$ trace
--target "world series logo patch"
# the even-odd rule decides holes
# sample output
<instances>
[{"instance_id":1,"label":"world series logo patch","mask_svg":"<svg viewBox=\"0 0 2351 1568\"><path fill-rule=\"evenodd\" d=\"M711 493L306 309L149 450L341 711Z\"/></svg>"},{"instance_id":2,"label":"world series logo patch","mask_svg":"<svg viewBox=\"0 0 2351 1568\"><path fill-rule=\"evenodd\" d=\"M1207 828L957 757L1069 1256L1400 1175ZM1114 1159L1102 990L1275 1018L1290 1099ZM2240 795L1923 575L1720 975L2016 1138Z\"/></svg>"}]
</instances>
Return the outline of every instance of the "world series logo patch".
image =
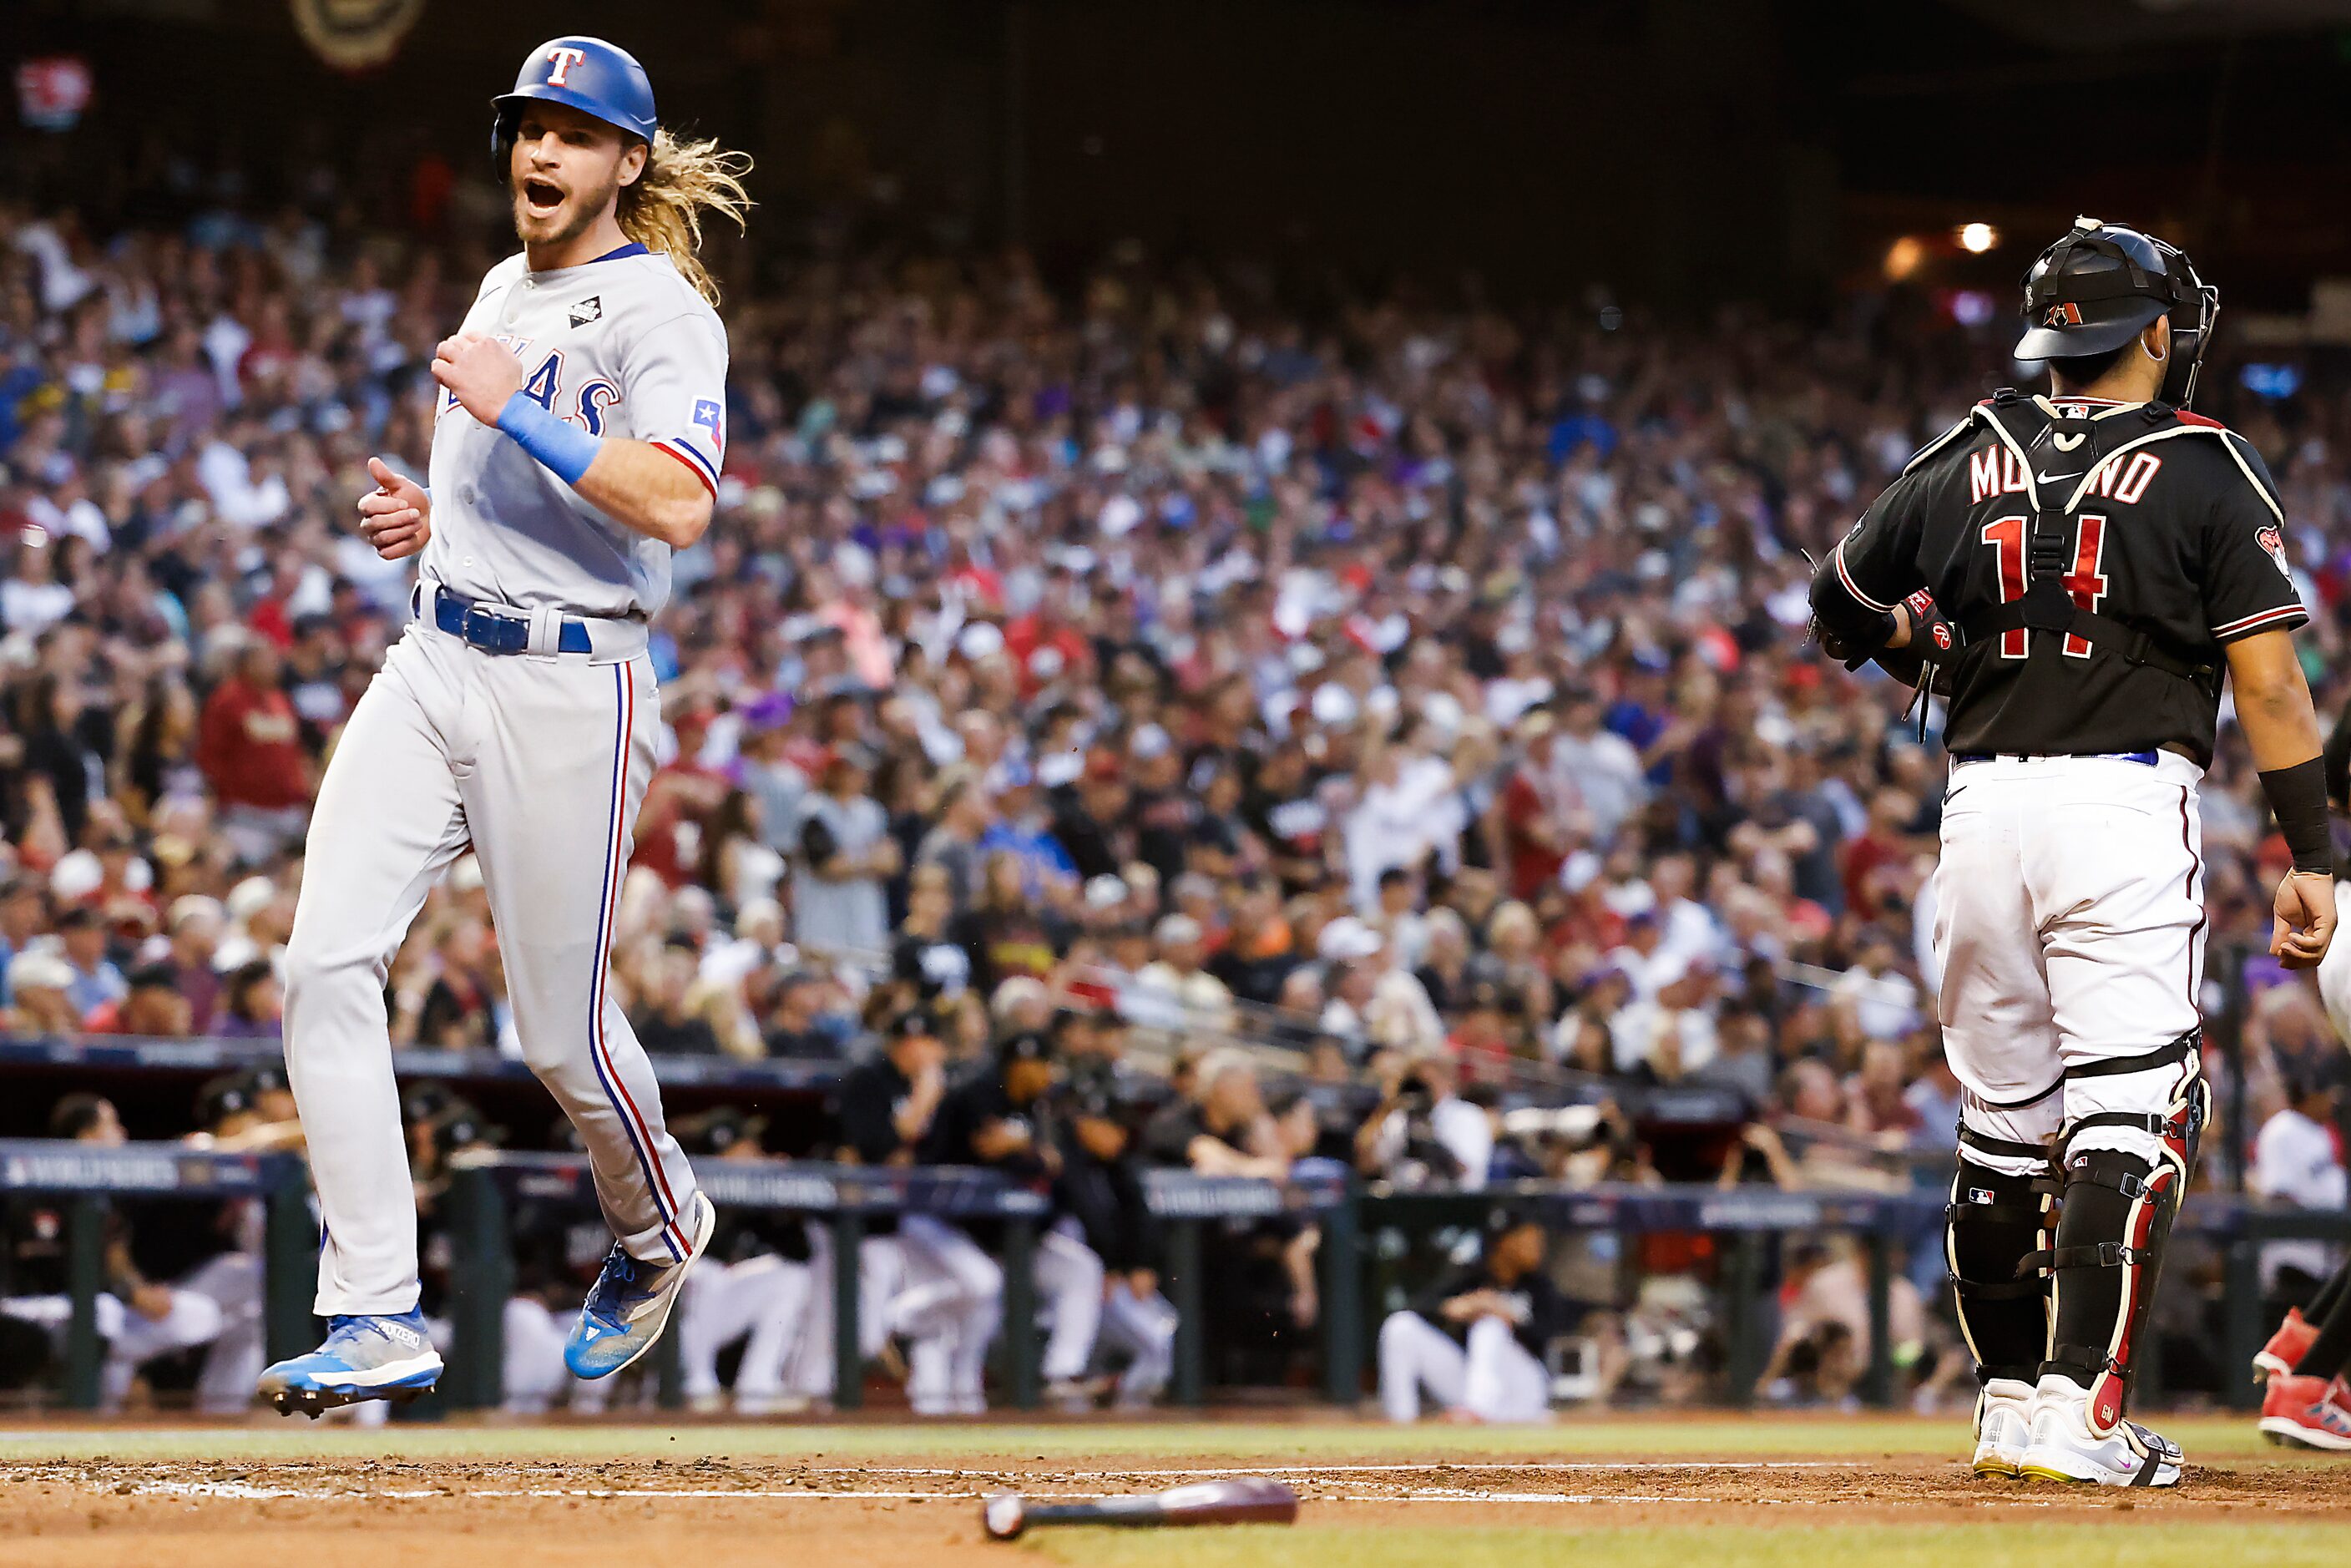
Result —
<instances>
[{"instance_id":1,"label":"world series logo patch","mask_svg":"<svg viewBox=\"0 0 2351 1568\"><path fill-rule=\"evenodd\" d=\"M572 305L569 314L569 323L574 329L601 319L601 297L592 297Z\"/></svg>"}]
</instances>

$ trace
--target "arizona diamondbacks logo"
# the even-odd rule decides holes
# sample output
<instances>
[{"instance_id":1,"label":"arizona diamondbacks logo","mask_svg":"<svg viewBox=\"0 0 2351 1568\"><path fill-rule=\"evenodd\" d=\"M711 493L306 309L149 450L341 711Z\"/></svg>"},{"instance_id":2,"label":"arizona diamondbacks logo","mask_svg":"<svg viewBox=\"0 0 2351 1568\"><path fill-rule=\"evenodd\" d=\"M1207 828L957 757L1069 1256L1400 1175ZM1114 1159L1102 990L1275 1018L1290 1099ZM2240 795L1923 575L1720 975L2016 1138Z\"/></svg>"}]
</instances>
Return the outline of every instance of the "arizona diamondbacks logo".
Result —
<instances>
[{"instance_id":1,"label":"arizona diamondbacks logo","mask_svg":"<svg viewBox=\"0 0 2351 1568\"><path fill-rule=\"evenodd\" d=\"M2265 525L2257 531L2257 541L2270 554L2282 575L2292 580L2292 570L2284 550L2280 528L2273 525Z\"/></svg>"}]
</instances>

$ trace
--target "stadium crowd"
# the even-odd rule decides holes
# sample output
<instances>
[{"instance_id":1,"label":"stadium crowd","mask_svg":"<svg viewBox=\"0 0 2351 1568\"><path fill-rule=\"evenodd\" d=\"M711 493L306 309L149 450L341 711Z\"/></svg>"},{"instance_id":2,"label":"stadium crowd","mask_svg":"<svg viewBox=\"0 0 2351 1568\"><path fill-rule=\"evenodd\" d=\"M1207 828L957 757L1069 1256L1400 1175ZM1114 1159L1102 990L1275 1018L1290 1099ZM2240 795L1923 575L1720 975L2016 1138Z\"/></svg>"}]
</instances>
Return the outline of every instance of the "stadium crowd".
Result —
<instances>
[{"instance_id":1,"label":"stadium crowd","mask_svg":"<svg viewBox=\"0 0 2351 1568\"><path fill-rule=\"evenodd\" d=\"M1805 642L1806 566L1919 445L2009 371L1999 338L1898 297L1856 301L1823 328L1741 312L1674 327L1601 299L1539 312L1435 304L1405 286L1301 310L1265 271L1165 264L1118 249L1060 288L1022 256L935 256L817 225L730 270L731 436L716 526L684 557L654 640L667 740L641 817L614 947L615 975L649 1051L842 1063L831 1131L780 1153L898 1157L857 1086L887 1073L963 1121L901 1139L997 1163L1087 1157L1262 1172L1331 1156L1375 1176L1479 1183L1491 1176L1907 1185L1950 1147L1957 1100L1935 1030L1931 875L1942 777L1935 718L1874 671L1850 676ZM164 172L141 220L99 230L74 213L0 202L0 1023L20 1034L274 1037L308 794L343 720L408 614L409 573L379 561L350 526L371 453L421 476L432 432L431 351L492 256L486 240L396 238L326 199L266 209ZM2351 401L2318 389L2273 403L2242 392L2223 366L2210 403L2264 451L2284 490L2322 710L2339 710L2351 537ZM460 860L389 967L396 1042L511 1053L496 941L475 867ZM2242 746L2226 727L2203 805L2214 954L2266 931L2268 889L2282 862ZM2340 1070L2314 1000L2256 962L2246 1101L2263 1120ZM1152 1268L1072 1212L1094 1265L1050 1296L1127 1292L1137 1397L1164 1379ZM909 1374L956 1408L992 1326L967 1240L933 1239L966 1288ZM1645 1093L1717 1091L1739 1109L1707 1138L1652 1137ZM1268 1299L1311 1324L1311 1237L1264 1238ZM1050 1093L1071 1132L1008 1145L1001 1129ZM705 1155L762 1145L763 1124L742 1114L697 1129ZM804 1239L744 1237L741 1254L802 1268L830 1267ZM1264 1081L1231 1041L1287 1047L1297 1069ZM1127 1033L1169 1043L1149 1075L1120 1058Z\"/></svg>"}]
</instances>

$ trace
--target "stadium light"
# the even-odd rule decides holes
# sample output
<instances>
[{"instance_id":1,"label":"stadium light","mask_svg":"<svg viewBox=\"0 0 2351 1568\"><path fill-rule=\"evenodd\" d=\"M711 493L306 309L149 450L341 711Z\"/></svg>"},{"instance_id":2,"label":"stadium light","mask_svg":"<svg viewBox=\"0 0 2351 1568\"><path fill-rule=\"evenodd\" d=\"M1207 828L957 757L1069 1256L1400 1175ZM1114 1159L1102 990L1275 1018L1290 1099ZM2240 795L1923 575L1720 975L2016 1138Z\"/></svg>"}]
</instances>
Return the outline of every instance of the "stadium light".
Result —
<instances>
[{"instance_id":1,"label":"stadium light","mask_svg":"<svg viewBox=\"0 0 2351 1568\"><path fill-rule=\"evenodd\" d=\"M1980 222L1971 222L1960 226L1958 238L1962 248L1972 254L1981 255L1991 250L1999 243L1999 233L1991 225Z\"/></svg>"},{"instance_id":2,"label":"stadium light","mask_svg":"<svg viewBox=\"0 0 2351 1568\"><path fill-rule=\"evenodd\" d=\"M1888 248L1883 265L1885 275L1890 282L1899 282L1917 271L1926 258L1926 246L1917 236L1905 235L1896 239Z\"/></svg>"}]
</instances>

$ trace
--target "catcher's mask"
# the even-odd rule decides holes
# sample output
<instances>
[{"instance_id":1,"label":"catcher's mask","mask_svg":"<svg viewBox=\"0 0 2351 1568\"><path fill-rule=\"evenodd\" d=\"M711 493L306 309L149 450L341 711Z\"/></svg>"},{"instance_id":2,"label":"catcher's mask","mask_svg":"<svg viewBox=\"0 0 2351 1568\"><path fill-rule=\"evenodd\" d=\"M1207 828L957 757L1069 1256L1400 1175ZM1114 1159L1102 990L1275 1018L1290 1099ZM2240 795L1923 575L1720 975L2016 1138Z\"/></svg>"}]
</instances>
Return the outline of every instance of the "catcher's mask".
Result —
<instances>
[{"instance_id":1,"label":"catcher's mask","mask_svg":"<svg viewBox=\"0 0 2351 1568\"><path fill-rule=\"evenodd\" d=\"M2159 396L2176 407L2189 406L2219 308L2217 288L2203 282L2183 251L2143 232L2081 216L2072 230L2043 253L2024 277L2022 312L2028 327L2013 353L2021 361L2063 360L2100 354L2124 346L2158 318L2169 317L2171 347Z\"/></svg>"}]
</instances>

